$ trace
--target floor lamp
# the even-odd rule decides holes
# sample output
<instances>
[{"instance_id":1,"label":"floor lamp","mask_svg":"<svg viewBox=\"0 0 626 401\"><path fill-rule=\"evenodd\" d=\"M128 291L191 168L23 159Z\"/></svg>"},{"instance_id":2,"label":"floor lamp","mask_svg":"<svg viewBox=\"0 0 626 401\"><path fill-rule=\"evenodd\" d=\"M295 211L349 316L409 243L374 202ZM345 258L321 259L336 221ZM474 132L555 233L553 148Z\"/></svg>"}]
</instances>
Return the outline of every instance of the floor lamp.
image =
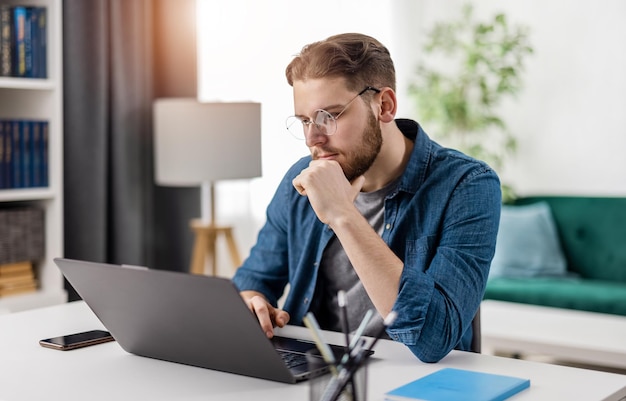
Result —
<instances>
[{"instance_id":1,"label":"floor lamp","mask_svg":"<svg viewBox=\"0 0 626 401\"><path fill-rule=\"evenodd\" d=\"M261 176L261 103L200 102L193 98L164 98L154 101L155 163L155 177L158 184L168 186L201 186L201 218L191 220L190 226L195 235L195 239L190 269L191 273L204 274L207 260L210 260L213 276L217 274L216 241L219 235L224 235L233 264L238 267L241 263L231 226L223 226L216 224L215 203L215 182L221 180L254 178Z\"/></svg>"}]
</instances>

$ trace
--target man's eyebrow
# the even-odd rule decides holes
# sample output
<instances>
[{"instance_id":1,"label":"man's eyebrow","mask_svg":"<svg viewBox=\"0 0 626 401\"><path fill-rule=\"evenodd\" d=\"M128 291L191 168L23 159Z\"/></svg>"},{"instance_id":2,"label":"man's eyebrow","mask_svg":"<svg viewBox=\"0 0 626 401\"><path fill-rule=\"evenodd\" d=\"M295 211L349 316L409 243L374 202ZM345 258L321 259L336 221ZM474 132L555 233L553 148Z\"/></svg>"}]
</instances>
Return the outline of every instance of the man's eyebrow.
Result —
<instances>
[{"instance_id":1,"label":"man's eyebrow","mask_svg":"<svg viewBox=\"0 0 626 401\"><path fill-rule=\"evenodd\" d=\"M331 105L324 108L324 110L328 111L330 110L334 110L341 109L345 108L345 105L341 104L334 104L336 105Z\"/></svg>"},{"instance_id":2,"label":"man's eyebrow","mask_svg":"<svg viewBox=\"0 0 626 401\"><path fill-rule=\"evenodd\" d=\"M343 104L335 104L333 105L329 105L321 109L323 109L324 110L340 108L343 108L347 105Z\"/></svg>"},{"instance_id":3,"label":"man's eyebrow","mask_svg":"<svg viewBox=\"0 0 626 401\"><path fill-rule=\"evenodd\" d=\"M323 110L327 111L337 109L341 109L346 106L342 104L336 104L332 105L326 106L322 108L317 108L314 110ZM301 114L295 114L295 117L302 118L308 118L308 116Z\"/></svg>"}]
</instances>

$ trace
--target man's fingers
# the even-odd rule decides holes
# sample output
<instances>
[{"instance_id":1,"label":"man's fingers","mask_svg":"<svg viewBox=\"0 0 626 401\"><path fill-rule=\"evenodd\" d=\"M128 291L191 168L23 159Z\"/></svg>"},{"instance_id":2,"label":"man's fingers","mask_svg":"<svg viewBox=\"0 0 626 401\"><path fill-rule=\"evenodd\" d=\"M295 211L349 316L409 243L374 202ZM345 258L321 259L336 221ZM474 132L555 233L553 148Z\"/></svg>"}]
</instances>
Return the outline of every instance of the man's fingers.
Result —
<instances>
[{"instance_id":1,"label":"man's fingers","mask_svg":"<svg viewBox=\"0 0 626 401\"><path fill-rule=\"evenodd\" d=\"M270 311L271 306L267 302L266 300L259 296L254 296L249 300L252 311L256 314L257 318L262 329L266 334L268 338L273 338L273 323L270 314L273 311Z\"/></svg>"},{"instance_id":2,"label":"man's fingers","mask_svg":"<svg viewBox=\"0 0 626 401\"><path fill-rule=\"evenodd\" d=\"M366 178L362 175L352 181L351 184L353 190L355 194L355 200L356 198L360 192L364 184L365 179Z\"/></svg>"},{"instance_id":3,"label":"man's fingers","mask_svg":"<svg viewBox=\"0 0 626 401\"><path fill-rule=\"evenodd\" d=\"M285 311L275 308L269 304L265 298L257 295L250 298L247 302L250 309L256 315L262 329L266 334L268 338L272 338L274 334L273 330L274 326L283 327L289 322L290 318L289 314Z\"/></svg>"},{"instance_id":4,"label":"man's fingers","mask_svg":"<svg viewBox=\"0 0 626 401\"><path fill-rule=\"evenodd\" d=\"M297 177L292 180L292 184L299 194L305 196L306 194L305 188L304 187L301 182L301 175L298 175Z\"/></svg>"},{"instance_id":5,"label":"man's fingers","mask_svg":"<svg viewBox=\"0 0 626 401\"><path fill-rule=\"evenodd\" d=\"M276 326L280 327L284 327L289 321L290 317L288 313L282 310L277 309L273 309L275 310L275 322Z\"/></svg>"}]
</instances>

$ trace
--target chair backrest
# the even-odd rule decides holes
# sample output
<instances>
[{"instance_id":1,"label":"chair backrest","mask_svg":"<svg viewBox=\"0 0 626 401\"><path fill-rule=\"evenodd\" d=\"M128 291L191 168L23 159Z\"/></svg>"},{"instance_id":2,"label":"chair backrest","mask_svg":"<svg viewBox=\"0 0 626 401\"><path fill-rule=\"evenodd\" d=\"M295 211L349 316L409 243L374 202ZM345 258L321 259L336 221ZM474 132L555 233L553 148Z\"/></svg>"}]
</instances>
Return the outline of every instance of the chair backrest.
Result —
<instances>
[{"instance_id":1,"label":"chair backrest","mask_svg":"<svg viewBox=\"0 0 626 401\"><path fill-rule=\"evenodd\" d=\"M471 352L481 353L481 330L480 311L480 307L479 307L472 321L472 327L473 335L470 347Z\"/></svg>"}]
</instances>

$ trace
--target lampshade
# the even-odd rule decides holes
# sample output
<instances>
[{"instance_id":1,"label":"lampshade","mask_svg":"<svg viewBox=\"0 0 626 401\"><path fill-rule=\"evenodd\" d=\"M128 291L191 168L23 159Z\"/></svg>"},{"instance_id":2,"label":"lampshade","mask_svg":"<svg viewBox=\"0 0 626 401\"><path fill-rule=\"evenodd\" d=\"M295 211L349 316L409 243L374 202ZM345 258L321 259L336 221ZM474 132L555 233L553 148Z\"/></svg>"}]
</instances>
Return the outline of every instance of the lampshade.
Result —
<instances>
[{"instance_id":1,"label":"lampshade","mask_svg":"<svg viewBox=\"0 0 626 401\"><path fill-rule=\"evenodd\" d=\"M155 177L158 184L169 186L194 186L221 180L251 178L261 176L261 103L200 102L194 98L164 98L155 100L154 107L155 156Z\"/></svg>"}]
</instances>

